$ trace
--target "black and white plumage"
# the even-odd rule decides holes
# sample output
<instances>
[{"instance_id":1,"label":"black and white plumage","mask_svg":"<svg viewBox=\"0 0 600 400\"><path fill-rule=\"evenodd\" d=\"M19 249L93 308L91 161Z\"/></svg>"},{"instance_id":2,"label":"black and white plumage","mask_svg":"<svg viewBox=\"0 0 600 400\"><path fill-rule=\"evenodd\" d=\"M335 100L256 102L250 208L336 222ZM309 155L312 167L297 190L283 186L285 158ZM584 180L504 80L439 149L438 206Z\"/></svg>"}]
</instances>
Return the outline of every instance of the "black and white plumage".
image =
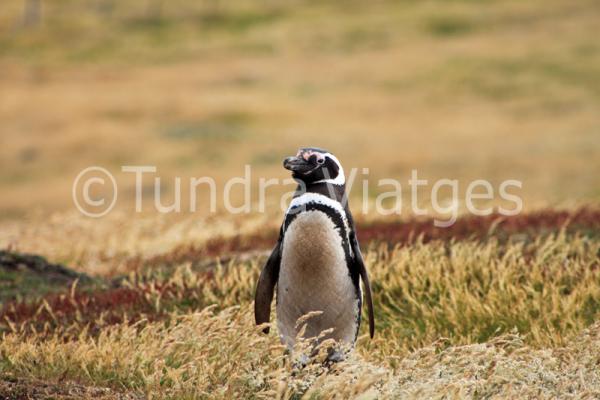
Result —
<instances>
[{"instance_id":1,"label":"black and white plumage","mask_svg":"<svg viewBox=\"0 0 600 400\"><path fill-rule=\"evenodd\" d=\"M374 317L369 278L360 250L352 217L345 197L345 178L343 169L336 157L324 150L313 148L304 148L294 157L288 157L284 162L284 166L300 184L286 213L278 241L262 271L257 285L255 299L255 318L257 324L269 322L272 297L277 289L276 309L278 329L283 343L292 348L299 329L295 324L299 318L311 312L318 311L323 313L308 320L304 338L317 338L322 331L333 328L331 333L324 336L320 340L331 338L349 345L355 344L361 320L362 291L359 284L362 278L368 308L370 337L374 336Z\"/></svg>"}]
</instances>

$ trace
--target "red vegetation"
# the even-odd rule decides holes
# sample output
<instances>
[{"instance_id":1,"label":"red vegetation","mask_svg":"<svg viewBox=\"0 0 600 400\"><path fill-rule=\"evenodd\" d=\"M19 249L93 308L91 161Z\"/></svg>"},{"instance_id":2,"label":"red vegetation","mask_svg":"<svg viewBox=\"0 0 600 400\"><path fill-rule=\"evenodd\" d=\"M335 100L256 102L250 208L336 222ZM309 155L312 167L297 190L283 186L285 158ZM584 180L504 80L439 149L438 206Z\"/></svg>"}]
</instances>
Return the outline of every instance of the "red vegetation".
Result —
<instances>
[{"instance_id":1,"label":"red vegetation","mask_svg":"<svg viewBox=\"0 0 600 400\"><path fill-rule=\"evenodd\" d=\"M104 312L103 321L109 324L122 322L123 317L135 309L136 313L140 314L140 308L151 310L150 305L146 303L142 291L128 288L107 289L89 293L81 291L72 294L50 295L44 299L33 302L9 302L0 313L0 322L8 320L17 324L29 320L35 320L38 324L63 322L79 318L81 322L90 322L97 318ZM79 310L79 317L74 317Z\"/></svg>"},{"instance_id":2,"label":"red vegetation","mask_svg":"<svg viewBox=\"0 0 600 400\"><path fill-rule=\"evenodd\" d=\"M372 242L384 242L393 245L410 243L420 237L425 242L436 240L466 239L470 238L484 240L491 235L501 240L515 234L527 234L536 235L557 231L565 227L569 231L600 231L600 209L581 208L575 211L546 210L508 217L496 214L481 217L475 216L466 216L458 219L452 226L445 228L435 226L433 219L413 219L406 221L395 220L389 221L377 221L365 224L357 223L358 234L361 245L365 246ZM172 265L241 253L272 248L277 240L278 231L259 231L247 236L240 235L229 238L216 238L202 246L182 245L167 253L159 255L148 260L133 260L131 267L154 265Z\"/></svg>"},{"instance_id":3,"label":"red vegetation","mask_svg":"<svg viewBox=\"0 0 600 400\"><path fill-rule=\"evenodd\" d=\"M527 214L523 214L509 217L496 214L485 216L466 216L459 219L451 226L446 228L436 227L432 219L419 220L415 219L407 222L396 221L388 222L379 221L368 225L358 227L359 238L362 242L379 241L395 244L409 243L421 235L425 242L433 240L468 239L484 239L493 234L494 237L502 239L513 234L535 234L555 232L565 227L568 231L591 230L600 230L600 209L582 208L574 211L545 210Z\"/></svg>"},{"instance_id":4,"label":"red vegetation","mask_svg":"<svg viewBox=\"0 0 600 400\"><path fill-rule=\"evenodd\" d=\"M10 321L17 324L32 323L39 327L46 325L51 327L68 326L71 322L89 323L92 330L100 328L99 319L104 326L128 321L134 322L144 317L155 320L171 307L179 307L182 299L186 299L186 308L203 307L201 297L186 288L176 288L151 284L142 284L133 288L122 287L95 291L79 291L72 294L50 295L43 299L32 302L13 302L6 304L0 312L0 323ZM435 227L432 220L391 221L387 222L379 221L368 224L359 224L359 237L363 245L373 242L385 242L392 245L409 243L420 237L425 241L473 238L484 240L490 236L502 240L514 234L522 234L535 236L560 230L600 233L600 210L583 208L573 212L549 210L509 217L494 215L483 217L464 217L448 228ZM198 262L212 257L272 248L277 238L277 231L268 231L245 236L212 240L202 247L181 246L170 252L148 260L136 259L131 267L166 265L173 265L185 262ZM212 277L212 271L206 270L201 272L208 283ZM156 310L153 299L161 298L161 310Z\"/></svg>"},{"instance_id":5,"label":"red vegetation","mask_svg":"<svg viewBox=\"0 0 600 400\"><path fill-rule=\"evenodd\" d=\"M227 238L214 238L202 246L197 246L189 244L185 245L180 245L170 252L156 256L148 260L133 260L131 266L135 267L141 263L145 266L152 265L174 265L186 262L193 262L210 258L227 256L232 254L241 253L272 248L275 244L279 233L275 231L264 231L245 236L241 235Z\"/></svg>"},{"instance_id":6,"label":"red vegetation","mask_svg":"<svg viewBox=\"0 0 600 400\"><path fill-rule=\"evenodd\" d=\"M73 293L53 294L32 302L8 302L0 312L0 323L9 321L18 325L29 322L39 328L47 327L51 329L61 326L65 327L74 322L88 325L93 332L102 326L117 324L126 321L135 322L143 318L150 320L160 319L169 308L169 303L179 297L195 298L191 293L186 293L186 289L158 285L154 283L131 288L124 287L91 291L77 291ZM157 297L161 299L161 308L157 310L154 301Z\"/></svg>"}]
</instances>

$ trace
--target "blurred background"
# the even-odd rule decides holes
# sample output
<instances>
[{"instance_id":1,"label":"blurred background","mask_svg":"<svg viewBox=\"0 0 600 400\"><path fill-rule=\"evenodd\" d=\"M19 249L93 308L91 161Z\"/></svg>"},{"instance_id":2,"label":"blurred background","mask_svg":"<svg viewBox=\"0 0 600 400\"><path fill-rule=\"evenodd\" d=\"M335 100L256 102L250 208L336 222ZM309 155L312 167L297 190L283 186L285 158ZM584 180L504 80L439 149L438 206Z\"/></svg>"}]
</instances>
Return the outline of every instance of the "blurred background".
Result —
<instances>
[{"instance_id":1,"label":"blurred background","mask_svg":"<svg viewBox=\"0 0 600 400\"><path fill-rule=\"evenodd\" d=\"M2 0L0 12L0 220L20 220L33 211L42 214L74 210L70 187L80 170L91 165L102 166L114 173L119 183L119 208L133 211L134 178L120 171L121 165L156 165L165 203L172 197L174 177L213 176L219 183L244 173L244 164L252 164L254 177L286 178L280 161L301 146L320 146L335 152L346 167L369 167L371 179L394 178L406 183L415 168L422 179L459 179L461 194L472 179L488 179L496 186L505 179L521 179L525 209L596 201L600 200L600 5L594 0L496 1L343 1L204 0L199 2L148 0L135 2L127 0ZM143 186L152 193L150 179ZM283 186L272 193L291 189Z\"/></svg>"}]
</instances>

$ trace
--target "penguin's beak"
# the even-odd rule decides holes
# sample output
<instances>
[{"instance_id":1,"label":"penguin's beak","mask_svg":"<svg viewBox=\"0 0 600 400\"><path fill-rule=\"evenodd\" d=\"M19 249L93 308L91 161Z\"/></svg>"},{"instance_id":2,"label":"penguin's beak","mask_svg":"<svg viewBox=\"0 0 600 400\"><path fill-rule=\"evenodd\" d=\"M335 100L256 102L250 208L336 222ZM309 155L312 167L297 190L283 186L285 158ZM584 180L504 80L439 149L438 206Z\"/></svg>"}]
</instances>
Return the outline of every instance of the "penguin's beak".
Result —
<instances>
[{"instance_id":1,"label":"penguin's beak","mask_svg":"<svg viewBox=\"0 0 600 400\"><path fill-rule=\"evenodd\" d=\"M283 161L283 165L285 169L289 170L294 172L301 173L307 172L313 169L313 167L308 161L301 157L288 157Z\"/></svg>"}]
</instances>

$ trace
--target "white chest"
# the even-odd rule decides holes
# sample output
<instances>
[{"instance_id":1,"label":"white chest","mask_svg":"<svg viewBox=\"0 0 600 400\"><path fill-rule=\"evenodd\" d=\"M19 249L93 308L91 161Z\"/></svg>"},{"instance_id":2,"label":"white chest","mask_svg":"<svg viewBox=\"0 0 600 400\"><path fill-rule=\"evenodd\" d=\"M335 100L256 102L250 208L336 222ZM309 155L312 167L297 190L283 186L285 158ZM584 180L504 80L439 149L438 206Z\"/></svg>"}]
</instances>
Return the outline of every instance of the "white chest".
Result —
<instances>
[{"instance_id":1,"label":"white chest","mask_svg":"<svg viewBox=\"0 0 600 400\"><path fill-rule=\"evenodd\" d=\"M289 225L284 236L277 292L277 321L280 334L284 342L291 346L297 333L296 324L297 319L312 311L322 311L321 315L310 319L307 326L306 337L318 336L325 329L334 328L334 332L327 337L353 344L356 335L359 306L359 296L350 276L340 233L330 217L323 212L316 210L301 212Z\"/></svg>"}]
</instances>

